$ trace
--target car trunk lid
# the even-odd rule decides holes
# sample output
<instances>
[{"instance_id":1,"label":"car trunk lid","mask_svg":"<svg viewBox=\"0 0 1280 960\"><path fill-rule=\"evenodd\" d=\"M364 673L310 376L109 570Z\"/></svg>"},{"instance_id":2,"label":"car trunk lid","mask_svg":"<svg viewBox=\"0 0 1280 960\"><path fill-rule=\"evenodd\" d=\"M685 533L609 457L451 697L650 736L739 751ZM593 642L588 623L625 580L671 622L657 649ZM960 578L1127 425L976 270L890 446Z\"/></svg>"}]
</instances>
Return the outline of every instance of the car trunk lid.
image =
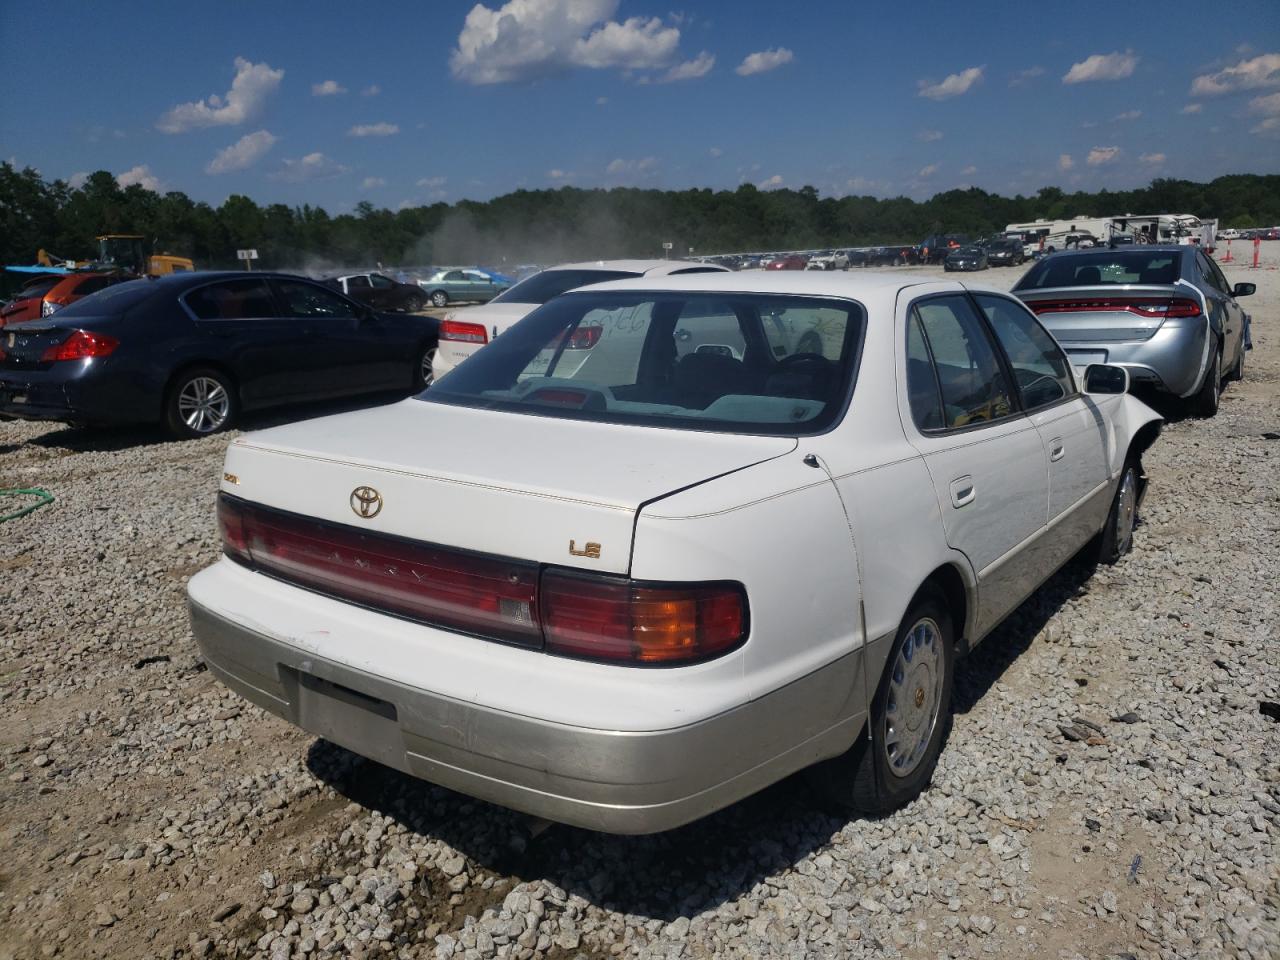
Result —
<instances>
[{"instance_id":1,"label":"car trunk lid","mask_svg":"<svg viewBox=\"0 0 1280 960\"><path fill-rule=\"evenodd\" d=\"M394 405L309 421L252 434L233 441L228 450L222 489L229 494L280 509L419 541L504 557L617 573L628 572L636 513L644 505L672 493L792 451L797 444L793 438L751 436L607 424L460 407L411 399Z\"/></svg>"},{"instance_id":2,"label":"car trunk lid","mask_svg":"<svg viewBox=\"0 0 1280 960\"><path fill-rule=\"evenodd\" d=\"M1150 339L1169 317L1189 317L1201 314L1201 301L1192 289L1165 285L1109 285L1101 285L1014 291L1061 343L1133 342Z\"/></svg>"}]
</instances>

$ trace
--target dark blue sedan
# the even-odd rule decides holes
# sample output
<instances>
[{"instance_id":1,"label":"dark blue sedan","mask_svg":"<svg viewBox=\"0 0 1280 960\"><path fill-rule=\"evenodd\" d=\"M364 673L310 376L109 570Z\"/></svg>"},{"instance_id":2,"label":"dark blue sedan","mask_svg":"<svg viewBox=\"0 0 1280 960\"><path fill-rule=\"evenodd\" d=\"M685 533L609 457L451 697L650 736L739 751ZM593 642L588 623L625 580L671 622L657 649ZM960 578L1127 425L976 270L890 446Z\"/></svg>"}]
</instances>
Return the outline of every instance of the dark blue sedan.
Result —
<instances>
[{"instance_id":1,"label":"dark blue sedan","mask_svg":"<svg viewBox=\"0 0 1280 960\"><path fill-rule=\"evenodd\" d=\"M385 391L414 391L431 383L439 320L429 317L381 314L317 283L294 275L233 273L186 273L122 283L72 304L49 319L11 325L0 331L0 417L88 424L161 423L179 437L202 437L229 427L241 411L288 403Z\"/></svg>"}]
</instances>

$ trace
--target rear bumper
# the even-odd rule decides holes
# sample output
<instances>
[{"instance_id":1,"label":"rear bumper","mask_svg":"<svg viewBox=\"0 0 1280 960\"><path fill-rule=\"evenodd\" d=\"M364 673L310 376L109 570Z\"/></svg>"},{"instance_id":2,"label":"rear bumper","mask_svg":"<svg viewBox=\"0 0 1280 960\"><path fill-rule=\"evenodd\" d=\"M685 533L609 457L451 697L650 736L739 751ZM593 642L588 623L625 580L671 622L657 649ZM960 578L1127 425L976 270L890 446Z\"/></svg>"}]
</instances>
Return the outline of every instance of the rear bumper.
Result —
<instances>
[{"instance_id":1,"label":"rear bumper","mask_svg":"<svg viewBox=\"0 0 1280 960\"><path fill-rule=\"evenodd\" d=\"M158 420L159 400L152 402L146 394L149 388L144 374L134 370L107 368L100 359L55 363L43 370L0 369L0 418L90 423L105 425L121 425Z\"/></svg>"},{"instance_id":2,"label":"rear bumper","mask_svg":"<svg viewBox=\"0 0 1280 960\"><path fill-rule=\"evenodd\" d=\"M747 704L678 728L642 732L587 728L515 714L400 683L321 656L313 651L233 622L191 599L189 606L193 632L210 670L229 687L256 704L307 731L388 766L457 791L544 818L611 833L640 834L671 829L711 813L817 761L840 754L852 744L865 719L862 676L863 650L851 653L813 673ZM870 663L882 661L891 636L872 646Z\"/></svg>"},{"instance_id":3,"label":"rear bumper","mask_svg":"<svg viewBox=\"0 0 1280 960\"><path fill-rule=\"evenodd\" d=\"M1182 397L1188 396L1198 388L1202 380L1207 360L1207 330L1203 321L1193 328L1178 326L1167 320L1150 339L1142 341L1106 341L1086 342L1071 340L1059 341L1073 363L1080 365L1080 359L1122 366L1128 369L1132 382L1154 386L1163 391Z\"/></svg>"}]
</instances>

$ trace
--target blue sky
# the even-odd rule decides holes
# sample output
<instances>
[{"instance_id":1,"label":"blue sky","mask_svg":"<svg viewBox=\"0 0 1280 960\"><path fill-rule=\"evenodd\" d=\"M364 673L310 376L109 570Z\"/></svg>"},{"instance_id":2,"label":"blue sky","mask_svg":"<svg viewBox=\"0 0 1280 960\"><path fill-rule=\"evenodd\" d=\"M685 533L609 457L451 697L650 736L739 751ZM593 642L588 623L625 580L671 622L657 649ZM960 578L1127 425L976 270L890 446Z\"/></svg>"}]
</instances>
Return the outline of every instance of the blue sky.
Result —
<instances>
[{"instance_id":1,"label":"blue sky","mask_svg":"<svg viewBox=\"0 0 1280 960\"><path fill-rule=\"evenodd\" d=\"M262 202L312 203L338 213L365 199L381 206L487 198L519 188L631 185L662 188L814 185L824 195L924 196L967 184L1010 195L1053 183L1068 189L1129 188L1161 175L1201 180L1232 172L1280 173L1280 1L1234 0L1229 6L1200 3L877 3L710 0L673 7L670 0L519 0L472 3L62 3L39 15L29 2L0 0L0 34L6 41L0 84L0 157L65 180L100 168L153 189L180 191L215 204L238 192Z\"/></svg>"}]
</instances>

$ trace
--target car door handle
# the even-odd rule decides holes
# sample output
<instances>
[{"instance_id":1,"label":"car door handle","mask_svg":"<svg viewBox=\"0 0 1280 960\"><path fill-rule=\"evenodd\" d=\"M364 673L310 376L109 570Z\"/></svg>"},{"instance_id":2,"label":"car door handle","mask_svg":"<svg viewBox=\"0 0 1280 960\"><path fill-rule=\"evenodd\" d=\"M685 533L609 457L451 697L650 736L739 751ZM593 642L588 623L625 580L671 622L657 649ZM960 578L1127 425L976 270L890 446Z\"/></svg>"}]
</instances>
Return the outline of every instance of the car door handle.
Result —
<instances>
[{"instance_id":1,"label":"car door handle","mask_svg":"<svg viewBox=\"0 0 1280 960\"><path fill-rule=\"evenodd\" d=\"M976 497L976 488L972 476L965 476L954 480L950 483L950 491L953 507L959 509L974 501Z\"/></svg>"},{"instance_id":2,"label":"car door handle","mask_svg":"<svg viewBox=\"0 0 1280 960\"><path fill-rule=\"evenodd\" d=\"M1056 438L1050 441L1050 461L1056 461L1061 460L1065 454L1065 445L1060 438Z\"/></svg>"}]
</instances>

